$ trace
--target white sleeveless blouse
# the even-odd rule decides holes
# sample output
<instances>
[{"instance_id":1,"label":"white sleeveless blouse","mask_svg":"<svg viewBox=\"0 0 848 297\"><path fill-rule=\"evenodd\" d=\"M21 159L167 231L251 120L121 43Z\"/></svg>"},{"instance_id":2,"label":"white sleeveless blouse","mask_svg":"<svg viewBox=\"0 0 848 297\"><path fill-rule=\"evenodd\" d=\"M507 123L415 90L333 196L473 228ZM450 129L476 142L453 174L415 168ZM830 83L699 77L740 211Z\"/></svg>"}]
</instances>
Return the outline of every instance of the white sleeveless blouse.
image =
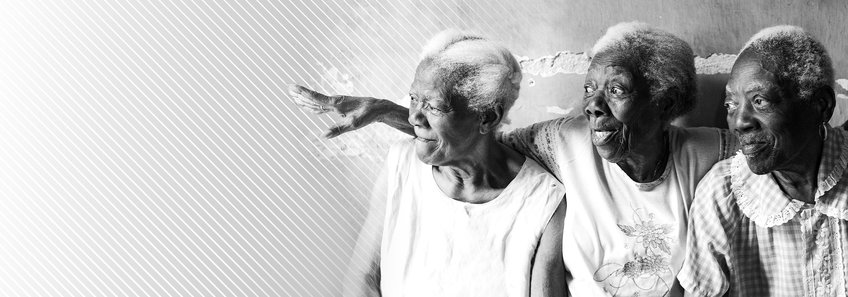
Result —
<instances>
[{"instance_id":1,"label":"white sleeveless blouse","mask_svg":"<svg viewBox=\"0 0 848 297\"><path fill-rule=\"evenodd\" d=\"M527 158L519 173L497 198L483 204L470 204L447 197L437 186L432 173L432 167L417 160L412 141L404 141L392 147L387 160L388 171L387 204L381 248L381 291L384 296L528 296L532 261L541 235L565 193L561 184L533 160Z\"/></svg>"}]
</instances>

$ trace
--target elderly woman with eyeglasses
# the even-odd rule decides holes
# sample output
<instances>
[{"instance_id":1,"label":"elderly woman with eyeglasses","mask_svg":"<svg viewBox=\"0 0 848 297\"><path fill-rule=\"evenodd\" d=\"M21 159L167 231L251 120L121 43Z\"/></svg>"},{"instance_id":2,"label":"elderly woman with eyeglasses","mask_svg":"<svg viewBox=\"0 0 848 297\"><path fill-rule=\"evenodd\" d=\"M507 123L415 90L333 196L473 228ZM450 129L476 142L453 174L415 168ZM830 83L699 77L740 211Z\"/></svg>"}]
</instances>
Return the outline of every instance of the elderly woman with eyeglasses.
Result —
<instances>
[{"instance_id":1,"label":"elderly woman with eyeglasses","mask_svg":"<svg viewBox=\"0 0 848 297\"><path fill-rule=\"evenodd\" d=\"M799 27L779 26L765 29L753 36L740 53L733 67L726 88L727 119L730 129L738 137L741 149L734 157L717 163L699 184L692 210L687 258L679 277L684 288L694 296L848 296L848 192L848 135L843 129L834 129L827 124L833 113L835 103L833 71L830 58L822 44Z\"/></svg>"},{"instance_id":2,"label":"elderly woman with eyeglasses","mask_svg":"<svg viewBox=\"0 0 848 297\"><path fill-rule=\"evenodd\" d=\"M406 117L415 137L398 143L390 149L382 176L378 178L373 204L359 239L345 289L347 295L420 296L558 296L564 294L564 269L560 250L564 191L561 184L539 164L496 140L495 131L517 98L521 76L519 64L508 50L481 37L455 31L445 31L434 37L425 47L409 92L412 101Z\"/></svg>"},{"instance_id":3,"label":"elderly woman with eyeglasses","mask_svg":"<svg viewBox=\"0 0 848 297\"><path fill-rule=\"evenodd\" d=\"M675 280L683 261L690 204L694 195L696 185L713 164L729 155L731 142L726 131L712 128L680 128L669 125L672 120L692 109L695 103L696 85L692 50L684 41L668 33L640 23L622 23L609 28L593 47L591 64L585 79L582 113L540 123L502 135L501 140L550 169L565 185L568 203L561 236L568 288L574 296L679 296L684 293ZM404 109L385 100L364 97L326 96L296 86L291 92L298 104L315 109L320 106L348 116L346 123L332 128L327 136L334 136L376 121L383 122L408 133L413 123L404 123L400 118Z\"/></svg>"}]
</instances>

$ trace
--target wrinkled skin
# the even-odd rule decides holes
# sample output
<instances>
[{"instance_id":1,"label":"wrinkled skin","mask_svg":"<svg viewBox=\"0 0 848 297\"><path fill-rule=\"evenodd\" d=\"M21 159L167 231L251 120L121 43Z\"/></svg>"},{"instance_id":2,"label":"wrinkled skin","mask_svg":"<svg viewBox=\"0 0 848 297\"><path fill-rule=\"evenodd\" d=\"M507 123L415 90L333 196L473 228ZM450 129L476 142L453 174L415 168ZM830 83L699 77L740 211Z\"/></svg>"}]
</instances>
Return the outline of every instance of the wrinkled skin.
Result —
<instances>
[{"instance_id":1,"label":"wrinkled skin","mask_svg":"<svg viewBox=\"0 0 848 297\"><path fill-rule=\"evenodd\" d=\"M732 70L731 79L727 82L725 107L728 111L728 124L731 130L739 139L742 152L745 156L749 167L755 174L763 174L780 170L792 170L793 164L808 163L817 163L816 159L809 159L819 154L813 146L821 142L818 131L824 117L818 109L818 105L803 101L791 94L784 94L774 75L765 68L757 54L747 51L739 57Z\"/></svg>"},{"instance_id":2,"label":"wrinkled skin","mask_svg":"<svg viewBox=\"0 0 848 297\"><path fill-rule=\"evenodd\" d=\"M661 120L661 110L651 102L647 86L643 80L636 76L631 64L615 53L601 53L594 58L586 76L584 87L584 113L588 119L592 142L600 156L609 162L619 164L635 181L649 181L656 177L653 171L661 160L665 147L663 140L665 123Z\"/></svg>"},{"instance_id":3,"label":"wrinkled skin","mask_svg":"<svg viewBox=\"0 0 848 297\"><path fill-rule=\"evenodd\" d=\"M467 108L466 103L449 100L446 90L450 88L440 77L442 76L437 68L426 61L421 63L417 69L415 77L410 89L411 104L409 110L408 123L414 126L415 140L415 147L419 160L427 164L438 166L449 165L459 160L478 155L470 153L484 148L476 146L487 143L483 140L484 134L480 133L479 117Z\"/></svg>"}]
</instances>

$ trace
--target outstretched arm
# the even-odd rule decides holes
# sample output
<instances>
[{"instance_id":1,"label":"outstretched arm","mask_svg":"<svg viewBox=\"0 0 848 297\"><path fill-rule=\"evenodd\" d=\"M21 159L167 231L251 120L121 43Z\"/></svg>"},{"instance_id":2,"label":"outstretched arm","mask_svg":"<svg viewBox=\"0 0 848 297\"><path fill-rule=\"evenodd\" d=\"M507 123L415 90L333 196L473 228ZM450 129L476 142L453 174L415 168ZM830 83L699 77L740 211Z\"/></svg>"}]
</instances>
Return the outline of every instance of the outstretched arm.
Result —
<instances>
[{"instance_id":1,"label":"outstretched arm","mask_svg":"<svg viewBox=\"0 0 848 297\"><path fill-rule=\"evenodd\" d=\"M344 120L330 127L323 136L327 138L332 138L363 127L375 122L381 122L409 135L414 135L413 127L408 121L408 108L396 104L388 100L369 97L357 97L340 95L330 96L325 95L299 85L289 85L289 94L296 104L316 114L321 114L332 111L342 116Z\"/></svg>"},{"instance_id":2,"label":"outstretched arm","mask_svg":"<svg viewBox=\"0 0 848 297\"><path fill-rule=\"evenodd\" d=\"M541 237L535 257L531 273L530 296L535 297L541 296L548 297L568 296L568 291L565 280L566 275L562 251L562 240L563 226L565 214L566 202L564 197L548 223Z\"/></svg>"}]
</instances>

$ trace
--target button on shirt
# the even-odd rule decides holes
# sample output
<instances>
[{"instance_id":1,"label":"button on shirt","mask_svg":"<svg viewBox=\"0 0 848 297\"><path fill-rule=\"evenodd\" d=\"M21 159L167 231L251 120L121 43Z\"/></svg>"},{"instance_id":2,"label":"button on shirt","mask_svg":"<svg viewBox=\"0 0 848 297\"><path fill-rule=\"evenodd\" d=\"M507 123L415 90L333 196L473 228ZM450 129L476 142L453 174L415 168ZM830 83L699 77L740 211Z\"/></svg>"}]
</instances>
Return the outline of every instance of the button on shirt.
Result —
<instances>
[{"instance_id":1,"label":"button on shirt","mask_svg":"<svg viewBox=\"0 0 848 297\"><path fill-rule=\"evenodd\" d=\"M843 130L830 129L822 153L814 205L791 199L782 192L771 174L757 175L751 172L742 154L720 162L707 174L698 186L690 215L690 230L687 242L687 254L678 278L683 288L697 296L747 296L848 296L846 251L848 246L848 175L844 174L848 160L848 138Z\"/></svg>"}]
</instances>

